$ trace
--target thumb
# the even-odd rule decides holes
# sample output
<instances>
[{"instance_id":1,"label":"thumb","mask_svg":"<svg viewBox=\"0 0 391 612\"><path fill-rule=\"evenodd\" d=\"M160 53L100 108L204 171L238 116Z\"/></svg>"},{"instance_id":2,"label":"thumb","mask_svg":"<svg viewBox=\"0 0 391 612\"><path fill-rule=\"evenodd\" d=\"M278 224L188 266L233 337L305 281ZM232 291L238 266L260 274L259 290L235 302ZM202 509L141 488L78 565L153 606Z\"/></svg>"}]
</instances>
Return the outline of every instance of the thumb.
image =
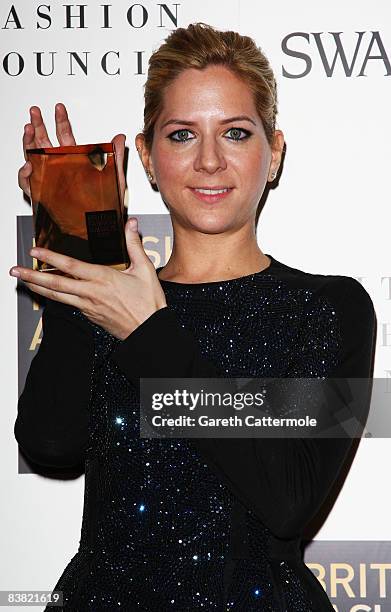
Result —
<instances>
[{"instance_id":1,"label":"thumb","mask_svg":"<svg viewBox=\"0 0 391 612\"><path fill-rule=\"evenodd\" d=\"M126 244L129 257L131 262L135 265L142 264L147 256L144 250L141 239L138 232L138 222L136 217L130 217L127 221L125 226L125 230Z\"/></svg>"}]
</instances>

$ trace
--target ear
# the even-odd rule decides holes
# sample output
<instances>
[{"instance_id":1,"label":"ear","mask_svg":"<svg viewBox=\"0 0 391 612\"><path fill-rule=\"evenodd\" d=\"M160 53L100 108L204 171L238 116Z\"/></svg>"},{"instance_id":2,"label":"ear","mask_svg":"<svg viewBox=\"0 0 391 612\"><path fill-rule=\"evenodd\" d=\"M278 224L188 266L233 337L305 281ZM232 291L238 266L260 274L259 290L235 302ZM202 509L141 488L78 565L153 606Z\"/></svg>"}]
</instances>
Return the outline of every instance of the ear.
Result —
<instances>
[{"instance_id":1,"label":"ear","mask_svg":"<svg viewBox=\"0 0 391 612\"><path fill-rule=\"evenodd\" d=\"M137 151L146 173L150 172L154 178L153 166L151 158L150 153L145 143L145 137L143 133L138 133L135 139L135 144Z\"/></svg>"},{"instance_id":2,"label":"ear","mask_svg":"<svg viewBox=\"0 0 391 612\"><path fill-rule=\"evenodd\" d=\"M269 171L269 176L268 180L271 181L275 180L271 178L273 171L276 175L281 164L282 155L284 146L284 133L280 130L275 130L271 147L271 159Z\"/></svg>"}]
</instances>

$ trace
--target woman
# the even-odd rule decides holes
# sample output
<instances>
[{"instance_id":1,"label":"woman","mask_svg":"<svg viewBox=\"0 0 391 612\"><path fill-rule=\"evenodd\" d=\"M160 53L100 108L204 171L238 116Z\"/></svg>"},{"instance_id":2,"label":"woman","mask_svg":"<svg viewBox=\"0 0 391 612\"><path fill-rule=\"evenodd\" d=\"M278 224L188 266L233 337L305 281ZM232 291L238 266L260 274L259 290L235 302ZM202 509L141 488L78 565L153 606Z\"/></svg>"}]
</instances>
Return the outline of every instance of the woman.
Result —
<instances>
[{"instance_id":1,"label":"woman","mask_svg":"<svg viewBox=\"0 0 391 612\"><path fill-rule=\"evenodd\" d=\"M300 544L305 526L319 510L340 471L352 441L345 439L139 439L139 381L141 377L371 377L375 318L372 301L360 283L350 277L310 274L282 263L259 249L255 229L257 207L267 182L273 181L280 165L284 141L282 132L275 129L276 83L268 61L251 39L233 32L221 32L201 23L174 30L151 57L145 91L145 128L136 138L136 146L151 183L157 186L170 212L174 235L173 251L167 265L155 270L130 219L125 227L131 267L124 272L89 264L44 250L39 257L76 277L64 279L19 267L20 277L34 291L49 299L43 313L43 340L31 365L19 403L14 435L27 456L43 465L70 466L85 462L85 500L80 546L54 589L64 592L64 609L169 611L218 610L313 612L333 611L325 591L301 559ZM24 146L51 146L38 108L33 108L24 136ZM57 135L61 145L75 144L65 107L56 106ZM27 179L31 170L28 163L19 172L20 186L28 193ZM120 134L115 139L122 171L124 139ZM224 190L224 195L210 195L208 190ZM44 369L47 375L42 386L40 374Z\"/></svg>"}]
</instances>

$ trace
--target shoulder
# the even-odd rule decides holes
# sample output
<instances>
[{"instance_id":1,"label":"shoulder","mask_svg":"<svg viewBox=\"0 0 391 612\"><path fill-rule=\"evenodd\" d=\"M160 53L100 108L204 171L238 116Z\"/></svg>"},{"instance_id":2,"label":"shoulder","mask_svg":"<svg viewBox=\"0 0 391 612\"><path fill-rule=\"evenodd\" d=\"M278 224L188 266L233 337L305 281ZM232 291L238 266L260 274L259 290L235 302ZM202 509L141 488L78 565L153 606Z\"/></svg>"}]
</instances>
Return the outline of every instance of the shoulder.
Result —
<instances>
[{"instance_id":1,"label":"shoulder","mask_svg":"<svg viewBox=\"0 0 391 612\"><path fill-rule=\"evenodd\" d=\"M374 314L374 305L371 296L361 282L353 277L341 275L314 275L313 283L314 295L318 296L327 300L334 305L341 311L348 313L360 310L360 311Z\"/></svg>"},{"instance_id":2,"label":"shoulder","mask_svg":"<svg viewBox=\"0 0 391 612\"><path fill-rule=\"evenodd\" d=\"M360 378L365 379L372 376L375 354L377 321L373 302L368 292L357 279L345 275L332 278L325 292L326 300L336 305L336 311L341 337L341 344L339 356L339 364L335 371L331 373L329 377L348 378Z\"/></svg>"},{"instance_id":3,"label":"shoulder","mask_svg":"<svg viewBox=\"0 0 391 612\"><path fill-rule=\"evenodd\" d=\"M324 288L324 293L327 298L339 305L344 312L348 314L360 311L369 315L374 316L375 312L373 301L370 295L361 282L352 277L346 276L332 276L327 284Z\"/></svg>"},{"instance_id":4,"label":"shoulder","mask_svg":"<svg viewBox=\"0 0 391 612\"><path fill-rule=\"evenodd\" d=\"M327 302L339 311L346 312L357 312L366 313L370 316L374 316L375 312L373 302L370 295L361 282L353 277L342 275L311 273L279 262L275 262L275 269L278 273L278 279L290 288L305 291L309 298L309 305L322 302Z\"/></svg>"},{"instance_id":5,"label":"shoulder","mask_svg":"<svg viewBox=\"0 0 391 612\"><path fill-rule=\"evenodd\" d=\"M276 277L280 283L289 285L296 296L295 304L303 303L296 298L298 292L305 302L302 312L303 321L302 328L305 340L305 350L327 346L331 341L335 352L336 365L328 371L327 376L352 378L361 377L365 378L371 375L375 350L377 321L372 299L362 283L350 276L340 275L311 273L279 263Z\"/></svg>"}]
</instances>

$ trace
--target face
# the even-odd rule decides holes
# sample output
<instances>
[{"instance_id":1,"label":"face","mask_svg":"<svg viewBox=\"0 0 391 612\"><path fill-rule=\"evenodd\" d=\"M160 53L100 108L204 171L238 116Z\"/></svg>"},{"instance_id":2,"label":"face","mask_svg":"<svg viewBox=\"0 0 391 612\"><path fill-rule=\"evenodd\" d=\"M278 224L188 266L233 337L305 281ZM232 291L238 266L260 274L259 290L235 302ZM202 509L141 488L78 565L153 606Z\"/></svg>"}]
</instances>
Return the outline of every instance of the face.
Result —
<instances>
[{"instance_id":1,"label":"face","mask_svg":"<svg viewBox=\"0 0 391 612\"><path fill-rule=\"evenodd\" d=\"M247 225L253 227L257 206L271 172L278 167L283 145L282 132L278 131L274 148L268 144L261 120L256 110L252 94L248 86L224 66L210 66L203 70L188 69L179 75L166 90L163 109L155 125L153 145L149 153L143 147L142 158L145 166L151 173L170 212L174 227L180 226L206 233L219 233ZM222 196L205 197L195 190L199 188L212 189L228 189L228 193ZM136 140L136 146L142 149L142 140Z\"/></svg>"}]
</instances>

